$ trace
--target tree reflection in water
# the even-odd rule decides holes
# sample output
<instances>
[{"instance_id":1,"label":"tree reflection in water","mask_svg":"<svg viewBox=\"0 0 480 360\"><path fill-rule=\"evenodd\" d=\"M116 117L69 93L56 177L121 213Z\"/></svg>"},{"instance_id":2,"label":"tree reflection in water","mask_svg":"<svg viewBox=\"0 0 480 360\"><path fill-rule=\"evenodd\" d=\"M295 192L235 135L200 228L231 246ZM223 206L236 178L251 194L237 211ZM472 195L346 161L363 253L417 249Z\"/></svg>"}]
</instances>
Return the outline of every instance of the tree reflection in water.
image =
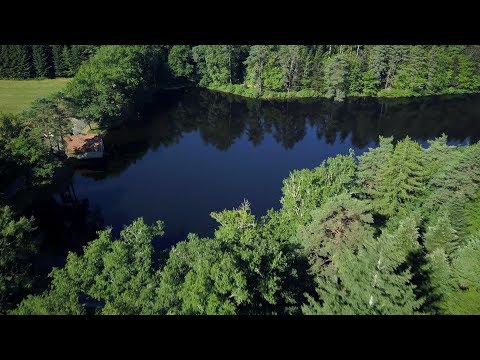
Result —
<instances>
[{"instance_id":1,"label":"tree reflection in water","mask_svg":"<svg viewBox=\"0 0 480 360\"><path fill-rule=\"evenodd\" d=\"M402 99L351 99L341 103L325 100L265 101L243 98L227 94L198 89L158 95L161 100L148 105L145 116L111 131L105 136L106 158L93 166L89 164L89 172L83 174L97 179L118 175L132 164L141 159L149 149L155 150L161 147L168 147L178 143L184 134L197 131L205 143L223 151L228 149L245 134L253 145L260 145L268 133L287 150L292 148L306 136L308 126L314 128L318 138L330 144L350 138L353 146L361 149L371 144L377 143L379 135L400 139L407 136L422 142L445 133L449 136L450 141L461 142L469 139L473 142L480 138L480 96L438 96Z\"/></svg>"}]
</instances>

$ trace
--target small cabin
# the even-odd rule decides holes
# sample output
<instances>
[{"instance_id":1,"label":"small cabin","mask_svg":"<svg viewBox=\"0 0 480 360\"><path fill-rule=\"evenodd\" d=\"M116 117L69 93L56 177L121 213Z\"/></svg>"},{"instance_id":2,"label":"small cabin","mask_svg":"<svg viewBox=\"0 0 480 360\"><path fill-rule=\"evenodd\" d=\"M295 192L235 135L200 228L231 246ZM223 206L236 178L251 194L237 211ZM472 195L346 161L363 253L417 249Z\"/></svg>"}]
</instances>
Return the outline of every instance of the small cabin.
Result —
<instances>
[{"instance_id":1,"label":"small cabin","mask_svg":"<svg viewBox=\"0 0 480 360\"><path fill-rule=\"evenodd\" d=\"M65 138L66 145L65 152L68 157L74 157L80 159L87 159L102 158L104 155L104 146L103 141L101 136L96 134L78 134L76 135L72 135Z\"/></svg>"}]
</instances>

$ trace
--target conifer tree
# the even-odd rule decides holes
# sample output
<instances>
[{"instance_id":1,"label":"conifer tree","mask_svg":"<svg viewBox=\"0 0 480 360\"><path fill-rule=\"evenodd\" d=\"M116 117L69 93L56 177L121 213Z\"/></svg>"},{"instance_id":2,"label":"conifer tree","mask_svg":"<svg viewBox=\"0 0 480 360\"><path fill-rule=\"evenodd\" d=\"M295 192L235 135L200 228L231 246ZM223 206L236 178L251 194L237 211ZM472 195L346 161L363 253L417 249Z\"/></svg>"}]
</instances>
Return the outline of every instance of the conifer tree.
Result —
<instances>
[{"instance_id":1,"label":"conifer tree","mask_svg":"<svg viewBox=\"0 0 480 360\"><path fill-rule=\"evenodd\" d=\"M62 53L62 62L65 69L65 76L72 76L76 73L73 71L72 58L70 48L67 46L63 46Z\"/></svg>"},{"instance_id":2,"label":"conifer tree","mask_svg":"<svg viewBox=\"0 0 480 360\"><path fill-rule=\"evenodd\" d=\"M363 242L356 252L352 247L346 246L340 249L336 255L335 263L337 270L337 277L321 277L318 282L317 292L320 300L316 301L309 297L309 304L304 305L302 309L305 314L412 314L417 313L423 300L417 299L414 292L415 286L411 283L412 275L408 267L404 269L410 250L418 247L416 240L418 234L413 219L408 219L401 223L398 230L391 233L386 232L376 239L371 234L363 237ZM410 244L410 249L406 249L405 244Z\"/></svg>"},{"instance_id":3,"label":"conifer tree","mask_svg":"<svg viewBox=\"0 0 480 360\"><path fill-rule=\"evenodd\" d=\"M422 46L418 45L416 46L411 46L406 49L405 60L398 65L398 70L393 84L395 89L400 90L405 90L404 95L418 95L425 94L426 92L428 80L428 75L427 56L426 49Z\"/></svg>"},{"instance_id":4,"label":"conifer tree","mask_svg":"<svg viewBox=\"0 0 480 360\"><path fill-rule=\"evenodd\" d=\"M12 63L11 62L12 70L12 78L21 79L29 79L32 75L32 70L31 47L26 45L14 45L11 59Z\"/></svg>"},{"instance_id":5,"label":"conifer tree","mask_svg":"<svg viewBox=\"0 0 480 360\"><path fill-rule=\"evenodd\" d=\"M428 276L428 282L422 286L428 287L426 293L428 294L425 306L434 313L444 313L448 312L448 301L455 287L452 269L448 258L443 248L438 248L426 256L427 262L424 267Z\"/></svg>"},{"instance_id":6,"label":"conifer tree","mask_svg":"<svg viewBox=\"0 0 480 360\"><path fill-rule=\"evenodd\" d=\"M375 148L369 148L369 150L360 156L358 156L358 162L357 181L360 187L360 191L367 197L371 198L378 193L379 181L378 174L381 167L387 162L394 150L393 137L386 137L379 136L379 145Z\"/></svg>"},{"instance_id":7,"label":"conifer tree","mask_svg":"<svg viewBox=\"0 0 480 360\"><path fill-rule=\"evenodd\" d=\"M427 180L424 167L424 155L422 149L419 144L407 137L396 145L392 156L384 163L380 165L377 178L378 186L374 193L374 206L379 213L388 216L392 216L398 212L402 206L417 199L419 194L425 191Z\"/></svg>"},{"instance_id":8,"label":"conifer tree","mask_svg":"<svg viewBox=\"0 0 480 360\"><path fill-rule=\"evenodd\" d=\"M336 266L333 259L340 248L346 247L357 249L361 244L361 236L351 236L351 232L355 234L361 231L368 233L370 229L368 225L373 222L372 215L369 213L370 209L369 204L365 201L352 198L349 194L343 193L329 199L319 208L312 212L312 222L308 225L299 227L297 232L296 239L302 246L311 266L311 272L314 274L320 274L326 271L326 268L334 269Z\"/></svg>"},{"instance_id":9,"label":"conifer tree","mask_svg":"<svg viewBox=\"0 0 480 360\"><path fill-rule=\"evenodd\" d=\"M451 225L451 219L448 210L443 210L434 220L430 222L425 233L425 248L431 253L438 249L442 249L449 258L452 257L459 244L457 232Z\"/></svg>"},{"instance_id":10,"label":"conifer tree","mask_svg":"<svg viewBox=\"0 0 480 360\"><path fill-rule=\"evenodd\" d=\"M32 45L32 56L34 68L35 77L51 77L52 71L49 61L47 50L47 46L43 45Z\"/></svg>"},{"instance_id":11,"label":"conifer tree","mask_svg":"<svg viewBox=\"0 0 480 360\"><path fill-rule=\"evenodd\" d=\"M325 60L325 75L326 97L331 98L337 101L342 101L348 94L348 78L349 70L348 55L343 53L341 54L337 54Z\"/></svg>"},{"instance_id":12,"label":"conifer tree","mask_svg":"<svg viewBox=\"0 0 480 360\"><path fill-rule=\"evenodd\" d=\"M52 45L52 50L51 48L54 68L54 76L57 77L64 77L67 75L65 65L63 59L63 46L61 45Z\"/></svg>"},{"instance_id":13,"label":"conifer tree","mask_svg":"<svg viewBox=\"0 0 480 360\"><path fill-rule=\"evenodd\" d=\"M454 271L455 277L461 287L466 288L474 288L480 290L480 240L476 237L472 239L465 245L459 249L454 259L452 264Z\"/></svg>"},{"instance_id":14,"label":"conifer tree","mask_svg":"<svg viewBox=\"0 0 480 360\"><path fill-rule=\"evenodd\" d=\"M426 159L425 157L426 176L430 179L443 167L444 167L446 163L450 162L457 157L459 153L455 146L451 146L447 144L448 137L443 133L442 136L438 137L433 140L428 140L429 147L425 150Z\"/></svg>"},{"instance_id":15,"label":"conifer tree","mask_svg":"<svg viewBox=\"0 0 480 360\"><path fill-rule=\"evenodd\" d=\"M85 46L81 45L72 45L70 49L70 67L71 75L74 76L78 70L81 64L87 57L85 54Z\"/></svg>"},{"instance_id":16,"label":"conifer tree","mask_svg":"<svg viewBox=\"0 0 480 360\"><path fill-rule=\"evenodd\" d=\"M0 79L8 78L9 71L8 66L8 46L6 45L0 45Z\"/></svg>"}]
</instances>

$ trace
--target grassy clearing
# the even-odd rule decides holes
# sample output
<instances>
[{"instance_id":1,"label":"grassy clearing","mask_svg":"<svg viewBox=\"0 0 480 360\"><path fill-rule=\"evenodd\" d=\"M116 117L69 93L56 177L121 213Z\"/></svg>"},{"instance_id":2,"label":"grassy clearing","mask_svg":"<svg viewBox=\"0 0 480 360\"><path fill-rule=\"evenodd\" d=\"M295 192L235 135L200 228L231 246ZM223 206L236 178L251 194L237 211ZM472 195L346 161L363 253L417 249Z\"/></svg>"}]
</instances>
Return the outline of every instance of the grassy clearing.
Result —
<instances>
[{"instance_id":1,"label":"grassy clearing","mask_svg":"<svg viewBox=\"0 0 480 360\"><path fill-rule=\"evenodd\" d=\"M34 80L0 80L0 112L9 113L18 113L27 108L35 98L45 97L62 89L70 79L64 78L55 78L57 79Z\"/></svg>"}]
</instances>

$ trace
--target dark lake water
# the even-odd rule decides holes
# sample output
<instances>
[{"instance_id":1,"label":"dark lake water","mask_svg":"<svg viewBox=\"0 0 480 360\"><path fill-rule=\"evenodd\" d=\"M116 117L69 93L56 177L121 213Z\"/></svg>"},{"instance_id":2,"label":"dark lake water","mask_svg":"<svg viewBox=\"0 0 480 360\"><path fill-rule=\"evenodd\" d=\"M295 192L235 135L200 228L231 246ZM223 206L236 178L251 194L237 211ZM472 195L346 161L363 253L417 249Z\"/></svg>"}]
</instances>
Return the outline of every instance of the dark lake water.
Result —
<instances>
[{"instance_id":1,"label":"dark lake water","mask_svg":"<svg viewBox=\"0 0 480 360\"><path fill-rule=\"evenodd\" d=\"M81 244L95 236L95 230L109 226L117 233L124 225L141 216L149 223L159 219L165 222L166 233L158 247L166 247L185 238L190 231L203 236L211 236L216 225L209 212L238 207L244 198L250 201L253 212L259 216L265 214L269 208L279 208L282 182L293 169L313 168L328 157L348 153L351 147L357 155L377 144L379 135L392 136L399 140L407 135L425 145L427 140L446 133L452 144L476 142L480 137L480 96L431 97L418 99L386 100L360 99L337 103L327 100L278 102L249 100L202 90L189 90L160 94L147 107L143 117L108 133L104 139L106 156L103 160L86 165L76 170L70 187L43 200L34 212L41 227L48 230L51 238L58 238L56 245L52 247L61 258L68 249L77 250Z\"/></svg>"}]
</instances>

